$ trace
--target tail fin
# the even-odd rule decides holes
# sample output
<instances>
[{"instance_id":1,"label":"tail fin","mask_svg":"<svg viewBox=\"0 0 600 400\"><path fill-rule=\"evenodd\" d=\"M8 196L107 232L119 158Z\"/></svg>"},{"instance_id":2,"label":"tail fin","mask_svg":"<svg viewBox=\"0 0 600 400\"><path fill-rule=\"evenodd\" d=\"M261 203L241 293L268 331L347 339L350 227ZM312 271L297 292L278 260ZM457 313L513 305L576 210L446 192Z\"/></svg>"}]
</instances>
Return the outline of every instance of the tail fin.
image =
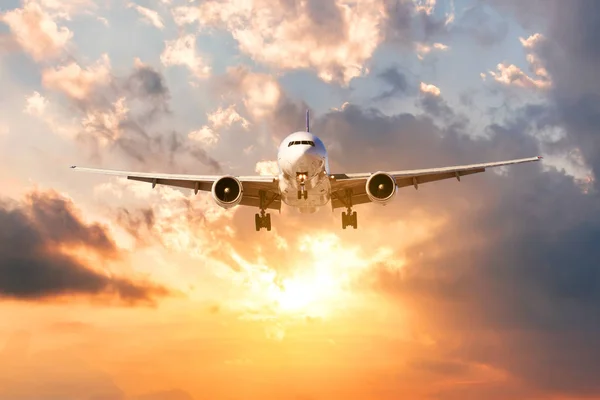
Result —
<instances>
[{"instance_id":1,"label":"tail fin","mask_svg":"<svg viewBox=\"0 0 600 400\"><path fill-rule=\"evenodd\" d=\"M306 132L310 132L310 125L309 121L310 115L309 116L309 111L307 108L306 113Z\"/></svg>"}]
</instances>

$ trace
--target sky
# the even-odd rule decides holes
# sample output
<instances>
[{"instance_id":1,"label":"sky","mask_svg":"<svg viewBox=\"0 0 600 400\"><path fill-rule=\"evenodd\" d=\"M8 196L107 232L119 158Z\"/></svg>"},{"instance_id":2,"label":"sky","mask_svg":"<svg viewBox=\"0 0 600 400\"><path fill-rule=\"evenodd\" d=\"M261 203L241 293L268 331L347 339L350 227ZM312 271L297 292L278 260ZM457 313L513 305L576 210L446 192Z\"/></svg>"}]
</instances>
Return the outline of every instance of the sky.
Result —
<instances>
[{"instance_id":1,"label":"sky","mask_svg":"<svg viewBox=\"0 0 600 400\"><path fill-rule=\"evenodd\" d=\"M600 173L600 51L600 3L593 0L208 0L93 1L89 0L3 0L0 5L0 332L0 399L91 399L124 400L277 399L600 399L600 347L596 338L600 327L600 199L594 178ZM543 162L508 167L454 180L403 188L388 206L358 205L359 230L341 230L341 211L328 206L309 216L286 207L272 214L273 231L255 232L252 208L220 209L210 195L105 176L74 173L71 165L150 172L245 175L274 173L277 146L288 133L304 129L304 110L312 111L311 130L325 142L332 173L425 168L543 156Z\"/></svg>"}]
</instances>

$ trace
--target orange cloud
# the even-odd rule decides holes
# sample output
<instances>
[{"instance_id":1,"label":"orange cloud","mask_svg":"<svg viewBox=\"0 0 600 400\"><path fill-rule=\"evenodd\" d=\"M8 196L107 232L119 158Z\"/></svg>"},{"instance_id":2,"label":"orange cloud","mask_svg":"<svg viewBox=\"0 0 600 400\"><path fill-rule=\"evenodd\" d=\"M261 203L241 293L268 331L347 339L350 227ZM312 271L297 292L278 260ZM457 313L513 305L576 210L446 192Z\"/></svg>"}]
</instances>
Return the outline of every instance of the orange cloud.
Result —
<instances>
[{"instance_id":1,"label":"orange cloud","mask_svg":"<svg viewBox=\"0 0 600 400\"><path fill-rule=\"evenodd\" d=\"M0 14L0 20L4 22L10 27L12 35L23 50L30 54L37 61L41 61L47 58L52 58L56 57L62 53L74 35L67 27L59 27L55 20L37 1L31 0L25 0L23 8L19 8Z\"/></svg>"},{"instance_id":2,"label":"orange cloud","mask_svg":"<svg viewBox=\"0 0 600 400\"><path fill-rule=\"evenodd\" d=\"M79 66L76 62L71 62L70 64L56 68L45 69L42 74L42 83L45 87L61 91L73 98L79 100L86 99L96 87L108 84L111 78L110 58L104 53L99 60L92 66L84 69Z\"/></svg>"},{"instance_id":3,"label":"orange cloud","mask_svg":"<svg viewBox=\"0 0 600 400\"><path fill-rule=\"evenodd\" d=\"M193 74L196 78L205 78L209 76L211 72L211 68L202 57L196 54L196 38L194 34L187 34L189 35L182 36L174 40L169 40L165 42L165 48L160 57L162 63L166 66L174 66L179 65L186 66Z\"/></svg>"},{"instance_id":4,"label":"orange cloud","mask_svg":"<svg viewBox=\"0 0 600 400\"><path fill-rule=\"evenodd\" d=\"M327 82L336 81L347 85L351 79L362 74L367 62L383 39L381 27L386 18L384 2L377 0L370 0L356 8L351 1L302 2L296 6L289 3L266 0L241 1L232 0L223 2L211 1L201 3L197 8L189 7L176 8L173 13L176 22L181 25L197 22L204 27L222 27L228 29L239 44L240 50L259 62L278 68L287 69L310 68L315 70L320 78Z\"/></svg>"},{"instance_id":5,"label":"orange cloud","mask_svg":"<svg viewBox=\"0 0 600 400\"><path fill-rule=\"evenodd\" d=\"M524 88L540 89L544 90L552 87L552 82L549 74L541 59L537 53L540 47L544 45L545 38L541 34L537 33L525 39L519 38L521 43L528 53L526 57L531 71L536 77L530 77L518 67L513 64L501 63L497 64L497 72L493 71L488 72L496 81L506 85L512 85Z\"/></svg>"}]
</instances>

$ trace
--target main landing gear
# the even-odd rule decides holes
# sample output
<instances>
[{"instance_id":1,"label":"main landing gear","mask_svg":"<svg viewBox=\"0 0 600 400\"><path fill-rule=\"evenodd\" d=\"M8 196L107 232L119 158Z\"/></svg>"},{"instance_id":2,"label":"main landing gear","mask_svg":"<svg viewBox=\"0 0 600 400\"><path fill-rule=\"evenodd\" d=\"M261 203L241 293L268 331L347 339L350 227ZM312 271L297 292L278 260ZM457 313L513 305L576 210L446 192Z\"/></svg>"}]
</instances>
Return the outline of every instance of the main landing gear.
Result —
<instances>
[{"instance_id":1,"label":"main landing gear","mask_svg":"<svg viewBox=\"0 0 600 400\"><path fill-rule=\"evenodd\" d=\"M347 212L342 212L342 228L345 230L347 226L351 226L355 229L357 229L357 212L352 210L352 190L346 190L344 196L339 196L338 198L347 208Z\"/></svg>"},{"instance_id":2,"label":"main landing gear","mask_svg":"<svg viewBox=\"0 0 600 400\"><path fill-rule=\"evenodd\" d=\"M271 231L271 221L270 214L264 212L266 211L262 210L261 209L260 214L255 214L255 219L256 231L261 231L259 230L266 227L267 231Z\"/></svg>"},{"instance_id":3,"label":"main landing gear","mask_svg":"<svg viewBox=\"0 0 600 400\"><path fill-rule=\"evenodd\" d=\"M347 214L346 212L342 212L342 229L346 229L347 226L351 226L355 229L357 229L357 213L356 211L352 212L351 208L348 208Z\"/></svg>"},{"instance_id":4,"label":"main landing gear","mask_svg":"<svg viewBox=\"0 0 600 400\"><path fill-rule=\"evenodd\" d=\"M256 231L260 231L262 228L266 228L267 231L271 231L271 219L270 214L265 212L265 209L278 197L275 195L269 200L264 190L259 191L260 213L255 214L255 225Z\"/></svg>"}]
</instances>

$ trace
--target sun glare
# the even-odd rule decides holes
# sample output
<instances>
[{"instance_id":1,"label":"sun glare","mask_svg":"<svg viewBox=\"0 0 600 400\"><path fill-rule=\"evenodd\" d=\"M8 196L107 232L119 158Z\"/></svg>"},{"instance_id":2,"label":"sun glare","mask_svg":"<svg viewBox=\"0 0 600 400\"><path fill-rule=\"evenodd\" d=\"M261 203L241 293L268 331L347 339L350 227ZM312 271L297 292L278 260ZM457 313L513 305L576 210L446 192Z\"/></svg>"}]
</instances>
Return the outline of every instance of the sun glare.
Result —
<instances>
[{"instance_id":1,"label":"sun glare","mask_svg":"<svg viewBox=\"0 0 600 400\"><path fill-rule=\"evenodd\" d=\"M353 278L370 265L371 260L364 259L359 253L359 249L343 245L339 237L334 234L326 233L318 235L308 235L300 238L298 247L303 256L301 265L297 265L292 276L285 279L275 292L274 295L280 312L286 314L297 314L322 317L330 316L342 307L349 306L352 301L358 299L351 290L350 285Z\"/></svg>"},{"instance_id":2,"label":"sun glare","mask_svg":"<svg viewBox=\"0 0 600 400\"><path fill-rule=\"evenodd\" d=\"M285 279L282 286L282 289L278 295L278 303L281 310L287 312L296 312L301 311L313 315L317 314L321 316L325 313L328 303L334 300L335 296L339 294L340 288L338 283L331 275L328 271L320 270L314 266L311 271L307 274L289 279Z\"/></svg>"},{"instance_id":3,"label":"sun glare","mask_svg":"<svg viewBox=\"0 0 600 400\"><path fill-rule=\"evenodd\" d=\"M257 264L250 262L234 252L232 256L243 273L232 274L232 278L240 285L237 293L228 304L242 313L243 318L272 320L302 319L306 317L327 318L338 317L355 306L362 307L366 299L357 292L355 284L363 273L374 264L384 262L390 267L401 268L403 262L399 260L393 261L393 252L390 248L383 246L371 249L365 253L361 246L345 243L338 235L331 233L313 233L297 238L294 248L298 250L293 256L280 261L285 268L278 270L267 265L271 261L264 260Z\"/></svg>"}]
</instances>

